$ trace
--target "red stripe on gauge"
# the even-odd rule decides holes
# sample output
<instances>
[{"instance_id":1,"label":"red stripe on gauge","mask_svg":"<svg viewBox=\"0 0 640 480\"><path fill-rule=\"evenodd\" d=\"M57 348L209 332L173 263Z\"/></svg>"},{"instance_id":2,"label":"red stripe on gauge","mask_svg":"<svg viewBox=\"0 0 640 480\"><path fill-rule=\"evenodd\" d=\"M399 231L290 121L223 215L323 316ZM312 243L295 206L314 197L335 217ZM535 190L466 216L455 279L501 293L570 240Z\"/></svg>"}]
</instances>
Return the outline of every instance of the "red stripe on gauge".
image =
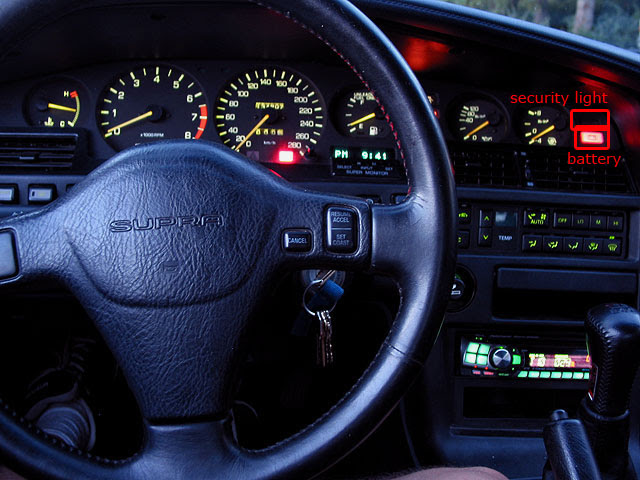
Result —
<instances>
[{"instance_id":1,"label":"red stripe on gauge","mask_svg":"<svg viewBox=\"0 0 640 480\"><path fill-rule=\"evenodd\" d=\"M195 139L199 139L203 133L205 129L207 123L208 117L208 112L207 105L200 105L200 123L198 127L197 132L194 137Z\"/></svg>"}]
</instances>

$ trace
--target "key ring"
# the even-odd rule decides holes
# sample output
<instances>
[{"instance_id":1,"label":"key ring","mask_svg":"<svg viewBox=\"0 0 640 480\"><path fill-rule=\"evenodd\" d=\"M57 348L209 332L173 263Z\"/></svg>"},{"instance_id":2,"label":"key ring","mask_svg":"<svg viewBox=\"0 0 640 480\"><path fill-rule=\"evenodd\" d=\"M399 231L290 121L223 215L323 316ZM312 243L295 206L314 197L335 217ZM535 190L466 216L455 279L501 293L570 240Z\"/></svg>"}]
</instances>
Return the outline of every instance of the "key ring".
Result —
<instances>
[{"instance_id":1,"label":"key ring","mask_svg":"<svg viewBox=\"0 0 640 480\"><path fill-rule=\"evenodd\" d=\"M333 275L336 271L330 271L320 279L313 280L305 289L303 294L302 305L306 312L312 316L316 316L317 312L311 310L307 304L307 296L310 291L312 287L317 287L319 291L324 285ZM338 300L337 298L333 304L329 309L324 308L320 310L329 312L329 313L333 311L337 304Z\"/></svg>"}]
</instances>

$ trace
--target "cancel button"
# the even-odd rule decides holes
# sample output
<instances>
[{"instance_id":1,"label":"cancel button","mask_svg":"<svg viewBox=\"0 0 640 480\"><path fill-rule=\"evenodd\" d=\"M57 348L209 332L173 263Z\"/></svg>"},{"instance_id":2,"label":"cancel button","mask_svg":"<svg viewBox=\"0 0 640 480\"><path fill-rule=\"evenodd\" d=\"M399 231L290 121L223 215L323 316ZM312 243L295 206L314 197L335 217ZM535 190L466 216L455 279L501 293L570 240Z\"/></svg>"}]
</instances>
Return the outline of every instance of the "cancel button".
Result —
<instances>
[{"instance_id":1,"label":"cancel button","mask_svg":"<svg viewBox=\"0 0 640 480\"><path fill-rule=\"evenodd\" d=\"M307 252L311 250L312 244L312 235L310 231L306 230L297 229L295 230L285 230L283 236L283 246L286 251L293 252Z\"/></svg>"}]
</instances>

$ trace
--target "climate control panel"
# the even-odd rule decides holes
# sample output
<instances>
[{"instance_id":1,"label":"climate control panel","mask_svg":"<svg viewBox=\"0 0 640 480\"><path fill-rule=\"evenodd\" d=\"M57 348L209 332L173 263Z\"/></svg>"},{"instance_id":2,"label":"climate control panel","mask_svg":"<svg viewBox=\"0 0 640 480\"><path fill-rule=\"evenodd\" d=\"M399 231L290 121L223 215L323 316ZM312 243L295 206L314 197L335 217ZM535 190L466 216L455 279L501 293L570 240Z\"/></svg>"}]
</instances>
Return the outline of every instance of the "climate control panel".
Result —
<instances>
[{"instance_id":1,"label":"climate control panel","mask_svg":"<svg viewBox=\"0 0 640 480\"><path fill-rule=\"evenodd\" d=\"M570 256L624 258L627 246L628 216L627 212L606 209L588 210L564 208L463 203L459 205L457 243L460 254L466 251L494 254L555 255Z\"/></svg>"}]
</instances>

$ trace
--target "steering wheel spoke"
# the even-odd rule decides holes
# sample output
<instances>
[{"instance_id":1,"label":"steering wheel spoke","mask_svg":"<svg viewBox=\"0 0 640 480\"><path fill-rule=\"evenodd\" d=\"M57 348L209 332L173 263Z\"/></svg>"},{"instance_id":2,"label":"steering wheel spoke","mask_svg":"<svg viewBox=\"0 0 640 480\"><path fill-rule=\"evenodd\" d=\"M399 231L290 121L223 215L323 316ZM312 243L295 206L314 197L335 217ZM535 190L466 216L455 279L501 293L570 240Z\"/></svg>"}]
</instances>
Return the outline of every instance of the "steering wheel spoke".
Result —
<instances>
[{"instance_id":1,"label":"steering wheel spoke","mask_svg":"<svg viewBox=\"0 0 640 480\"><path fill-rule=\"evenodd\" d=\"M313 268L330 268L346 270L361 270L368 269L370 264L371 224L370 207L366 201L358 198L306 191L287 185L283 197L283 204L279 212L278 222L282 227L278 233L280 245L280 264L288 268L308 269Z\"/></svg>"},{"instance_id":2,"label":"steering wheel spoke","mask_svg":"<svg viewBox=\"0 0 640 480\"><path fill-rule=\"evenodd\" d=\"M62 279L68 267L70 257L68 245L63 234L63 227L58 223L59 215L54 205L45 209L26 215L5 218L0 221L0 285L16 282L26 282L46 278Z\"/></svg>"}]
</instances>

